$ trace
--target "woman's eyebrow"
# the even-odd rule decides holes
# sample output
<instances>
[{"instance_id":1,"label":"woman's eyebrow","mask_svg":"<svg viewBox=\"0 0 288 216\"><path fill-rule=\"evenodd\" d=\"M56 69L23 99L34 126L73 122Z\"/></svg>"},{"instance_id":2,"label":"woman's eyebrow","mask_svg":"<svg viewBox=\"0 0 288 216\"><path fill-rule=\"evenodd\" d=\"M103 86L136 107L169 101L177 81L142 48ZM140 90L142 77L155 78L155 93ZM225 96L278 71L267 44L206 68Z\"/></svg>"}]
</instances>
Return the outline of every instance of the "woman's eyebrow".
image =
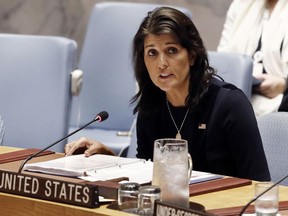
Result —
<instances>
[{"instance_id":1,"label":"woman's eyebrow","mask_svg":"<svg viewBox=\"0 0 288 216\"><path fill-rule=\"evenodd\" d=\"M179 45L179 43L177 42L169 42L165 43L165 45ZM155 47L155 45L153 44L147 44L149 45L145 45L144 48L145 49L151 47Z\"/></svg>"}]
</instances>

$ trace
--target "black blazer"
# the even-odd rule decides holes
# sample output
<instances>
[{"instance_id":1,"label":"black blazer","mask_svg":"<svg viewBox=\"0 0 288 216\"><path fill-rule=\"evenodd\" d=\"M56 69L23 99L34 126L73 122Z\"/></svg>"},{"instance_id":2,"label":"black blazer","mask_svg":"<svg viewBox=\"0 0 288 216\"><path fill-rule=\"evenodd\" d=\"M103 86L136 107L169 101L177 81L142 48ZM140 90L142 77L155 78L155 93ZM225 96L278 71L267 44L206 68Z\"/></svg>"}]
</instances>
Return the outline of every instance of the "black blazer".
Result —
<instances>
[{"instance_id":1,"label":"black blazer","mask_svg":"<svg viewBox=\"0 0 288 216\"><path fill-rule=\"evenodd\" d=\"M188 140L189 150L193 163L193 170L202 171L231 176L262 181L270 181L270 175L261 139L253 109L248 99L242 91L231 84L226 83L214 78L210 83L208 91L196 110L189 113L183 126L181 132L182 138ZM137 122L137 158L153 159L153 152L154 140L161 138L175 138L177 131L170 116L165 99L162 100L162 105L155 114L148 116L143 116L139 112ZM186 112L187 107L173 107L170 103L170 108L174 118L179 129Z\"/></svg>"}]
</instances>

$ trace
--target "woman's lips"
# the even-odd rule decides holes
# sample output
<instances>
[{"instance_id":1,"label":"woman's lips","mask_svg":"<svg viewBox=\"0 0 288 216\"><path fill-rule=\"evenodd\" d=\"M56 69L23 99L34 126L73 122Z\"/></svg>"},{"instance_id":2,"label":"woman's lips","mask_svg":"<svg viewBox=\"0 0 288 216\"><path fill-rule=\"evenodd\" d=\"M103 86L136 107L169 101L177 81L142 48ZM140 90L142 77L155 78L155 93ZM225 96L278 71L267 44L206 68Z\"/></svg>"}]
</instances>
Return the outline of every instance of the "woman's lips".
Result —
<instances>
[{"instance_id":1,"label":"woman's lips","mask_svg":"<svg viewBox=\"0 0 288 216\"><path fill-rule=\"evenodd\" d=\"M172 74L166 73L162 73L158 76L162 79L166 79L174 75Z\"/></svg>"}]
</instances>

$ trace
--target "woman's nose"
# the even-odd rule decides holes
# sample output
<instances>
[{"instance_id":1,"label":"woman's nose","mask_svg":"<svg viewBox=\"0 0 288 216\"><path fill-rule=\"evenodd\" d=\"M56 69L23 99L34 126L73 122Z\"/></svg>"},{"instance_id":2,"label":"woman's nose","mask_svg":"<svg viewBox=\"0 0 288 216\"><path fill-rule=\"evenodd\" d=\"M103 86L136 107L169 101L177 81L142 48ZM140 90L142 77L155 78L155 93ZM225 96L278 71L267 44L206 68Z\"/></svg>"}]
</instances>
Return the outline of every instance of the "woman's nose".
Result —
<instances>
[{"instance_id":1,"label":"woman's nose","mask_svg":"<svg viewBox=\"0 0 288 216\"><path fill-rule=\"evenodd\" d=\"M168 66L168 62L166 58L164 57L166 56L161 55L159 59L159 69L163 70L167 68Z\"/></svg>"}]
</instances>

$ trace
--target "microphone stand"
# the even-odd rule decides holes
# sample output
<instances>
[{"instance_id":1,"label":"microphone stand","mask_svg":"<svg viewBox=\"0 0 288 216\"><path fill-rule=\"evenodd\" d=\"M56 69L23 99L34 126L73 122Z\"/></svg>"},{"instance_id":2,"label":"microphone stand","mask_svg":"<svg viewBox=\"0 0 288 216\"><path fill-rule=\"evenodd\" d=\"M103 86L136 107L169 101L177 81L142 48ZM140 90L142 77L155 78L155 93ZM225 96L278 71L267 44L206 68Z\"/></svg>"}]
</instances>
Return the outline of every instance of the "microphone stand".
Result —
<instances>
[{"instance_id":1,"label":"microphone stand","mask_svg":"<svg viewBox=\"0 0 288 216\"><path fill-rule=\"evenodd\" d=\"M94 119L80 128L72 132L66 136L62 138L48 146L41 150L35 153L24 160L19 168L18 173L22 173L21 172L25 164L30 160L46 150L52 147L58 143L66 139L72 135L83 129L94 122L98 120L102 121L101 120L101 117L97 116Z\"/></svg>"},{"instance_id":2,"label":"microphone stand","mask_svg":"<svg viewBox=\"0 0 288 216\"><path fill-rule=\"evenodd\" d=\"M243 207L239 215L239 216L243 216L242 215L249 206L249 205L255 201L261 196L273 188L284 180L288 177L288 175L285 176L270 187L265 190L250 201Z\"/></svg>"}]
</instances>

